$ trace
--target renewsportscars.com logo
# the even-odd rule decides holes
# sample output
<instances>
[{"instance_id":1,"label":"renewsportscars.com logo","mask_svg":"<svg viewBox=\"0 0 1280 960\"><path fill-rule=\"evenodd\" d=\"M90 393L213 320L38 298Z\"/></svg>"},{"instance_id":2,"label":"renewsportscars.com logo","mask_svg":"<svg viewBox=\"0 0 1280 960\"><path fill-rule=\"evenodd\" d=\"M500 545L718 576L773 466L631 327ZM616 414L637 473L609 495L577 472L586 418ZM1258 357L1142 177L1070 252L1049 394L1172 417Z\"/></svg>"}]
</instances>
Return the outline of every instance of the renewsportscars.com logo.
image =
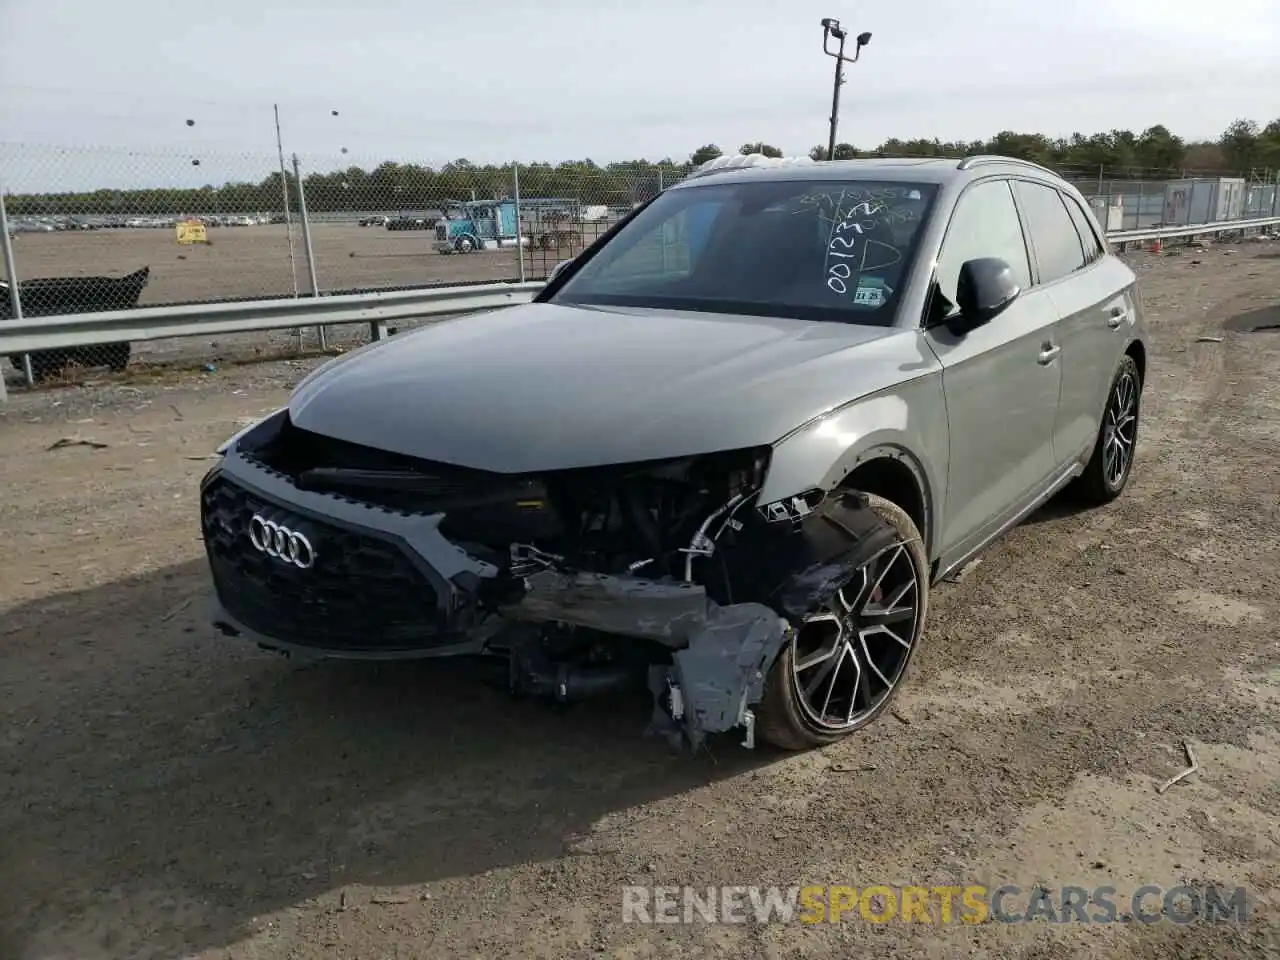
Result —
<instances>
[{"instance_id":1,"label":"renewsportscars.com logo","mask_svg":"<svg viewBox=\"0 0 1280 960\"><path fill-rule=\"evenodd\" d=\"M875 885L859 887L841 885L771 886L626 886L622 888L622 918L624 923L659 924L725 923L835 923L859 920L872 923L977 924L992 922L1017 923L1034 921L1095 924L1138 922L1155 923L1231 922L1243 925L1247 921L1248 897L1244 887L1186 886L1163 887L1149 883L1125 895L1112 886L1087 887L1068 885L1061 887L1003 885L993 889L979 885L934 887Z\"/></svg>"}]
</instances>

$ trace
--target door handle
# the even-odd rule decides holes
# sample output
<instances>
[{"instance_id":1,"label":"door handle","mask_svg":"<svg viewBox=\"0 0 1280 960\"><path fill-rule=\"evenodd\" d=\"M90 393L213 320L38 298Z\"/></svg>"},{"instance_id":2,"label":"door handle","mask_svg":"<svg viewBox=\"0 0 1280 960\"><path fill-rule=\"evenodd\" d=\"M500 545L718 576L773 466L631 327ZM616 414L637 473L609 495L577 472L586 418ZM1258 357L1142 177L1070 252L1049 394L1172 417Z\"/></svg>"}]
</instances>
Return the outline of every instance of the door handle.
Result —
<instances>
[{"instance_id":1,"label":"door handle","mask_svg":"<svg viewBox=\"0 0 1280 960\"><path fill-rule=\"evenodd\" d=\"M1061 353L1061 346L1045 343L1042 347L1038 357L1038 363L1042 365L1046 365L1050 363Z\"/></svg>"},{"instance_id":2,"label":"door handle","mask_svg":"<svg viewBox=\"0 0 1280 960\"><path fill-rule=\"evenodd\" d=\"M1124 308L1118 307L1114 307L1110 310L1107 322L1108 327L1114 329L1120 326L1128 316L1128 312Z\"/></svg>"}]
</instances>

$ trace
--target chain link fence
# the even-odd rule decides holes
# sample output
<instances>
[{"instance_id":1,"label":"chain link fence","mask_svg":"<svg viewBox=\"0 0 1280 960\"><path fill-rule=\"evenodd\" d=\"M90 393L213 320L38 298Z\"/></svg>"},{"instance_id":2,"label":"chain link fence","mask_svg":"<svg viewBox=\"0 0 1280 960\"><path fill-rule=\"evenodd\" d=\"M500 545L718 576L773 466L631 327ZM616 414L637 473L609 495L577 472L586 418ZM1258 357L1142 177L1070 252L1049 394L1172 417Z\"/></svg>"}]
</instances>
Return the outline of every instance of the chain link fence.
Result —
<instances>
[{"instance_id":1,"label":"chain link fence","mask_svg":"<svg viewBox=\"0 0 1280 960\"><path fill-rule=\"evenodd\" d=\"M577 255L632 209L689 174L688 164L513 163L496 165L395 161L340 152L327 155L223 154L68 148L0 143L0 164L12 257L24 316L34 316L155 306L544 279L559 262ZM1280 215L1280 190L1272 183L1186 172L1171 180L1167 171L1060 170L1087 196L1107 231ZM120 371L183 363L211 368L222 362L296 355L357 345L368 333L355 325L345 329L300 330L99 346L9 358L7 377L14 385L73 380L88 370ZM0 320L13 315L7 290L0 297Z\"/></svg>"},{"instance_id":2,"label":"chain link fence","mask_svg":"<svg viewBox=\"0 0 1280 960\"><path fill-rule=\"evenodd\" d=\"M31 317L223 300L294 296L297 290L299 237L288 220L278 161L249 154L208 154L72 148L0 143L7 226L23 316ZM119 373L131 363L136 345L121 343L8 358L28 382L64 379L83 369L104 368ZM14 312L6 296L0 318Z\"/></svg>"},{"instance_id":3,"label":"chain link fence","mask_svg":"<svg viewBox=\"0 0 1280 960\"><path fill-rule=\"evenodd\" d=\"M221 155L50 147L0 143L0 167L14 266L25 317L171 305L543 279L562 260L575 256L631 209L688 173L686 165L621 164L602 169L589 164L432 164L353 156L346 150L330 155ZM179 360L256 358L354 345L365 335L356 327L346 330L233 335L204 343L159 341L54 351L9 359L27 383L70 379L91 368L120 372L128 367ZM13 315L6 295L0 319Z\"/></svg>"},{"instance_id":4,"label":"chain link fence","mask_svg":"<svg viewBox=\"0 0 1280 960\"><path fill-rule=\"evenodd\" d=\"M1166 169L1125 168L1115 171L1103 167L1090 170L1079 168L1059 170L1060 174L1079 189L1089 200L1106 231L1149 229L1165 226L1189 226L1201 223L1280 216L1280 195L1275 174L1259 177L1226 176L1220 173L1184 170L1173 178Z\"/></svg>"}]
</instances>

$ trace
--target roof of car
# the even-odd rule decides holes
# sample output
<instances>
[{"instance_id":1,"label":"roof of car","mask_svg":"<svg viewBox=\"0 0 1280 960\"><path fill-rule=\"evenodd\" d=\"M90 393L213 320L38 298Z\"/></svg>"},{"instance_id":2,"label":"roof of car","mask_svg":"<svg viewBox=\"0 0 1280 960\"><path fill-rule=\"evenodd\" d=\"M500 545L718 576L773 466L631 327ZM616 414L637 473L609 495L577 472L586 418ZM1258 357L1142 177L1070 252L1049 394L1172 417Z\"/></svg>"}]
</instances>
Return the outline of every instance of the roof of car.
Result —
<instances>
[{"instance_id":1,"label":"roof of car","mask_svg":"<svg viewBox=\"0 0 1280 960\"><path fill-rule=\"evenodd\" d=\"M701 182L745 182L757 180L871 180L940 183L966 177L970 171L1010 173L1035 171L1056 178L1052 171L1031 162L1005 157L984 155L960 158L865 158L831 161L762 163L696 171L676 186L693 186Z\"/></svg>"}]
</instances>

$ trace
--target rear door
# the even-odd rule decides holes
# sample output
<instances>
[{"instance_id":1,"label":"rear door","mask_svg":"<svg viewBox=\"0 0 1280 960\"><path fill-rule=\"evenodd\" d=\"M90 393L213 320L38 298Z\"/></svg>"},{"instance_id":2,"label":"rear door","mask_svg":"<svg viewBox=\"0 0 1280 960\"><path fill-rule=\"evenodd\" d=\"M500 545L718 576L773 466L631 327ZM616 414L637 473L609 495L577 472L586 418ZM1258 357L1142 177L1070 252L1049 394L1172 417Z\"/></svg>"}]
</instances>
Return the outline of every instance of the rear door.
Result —
<instances>
[{"instance_id":1,"label":"rear door","mask_svg":"<svg viewBox=\"0 0 1280 960\"><path fill-rule=\"evenodd\" d=\"M1130 268L1110 253L1094 221L1077 198L1063 190L1062 196L1082 241L1091 291L1081 295L1096 298L1103 308L1094 312L1092 325L1088 328L1085 354L1088 359L1082 370L1076 371L1070 361L1064 364L1063 407L1069 416L1076 416L1093 430L1086 439L1091 450L1101 423L1106 400L1119 359L1127 345L1127 338L1140 309L1137 299L1136 280Z\"/></svg>"},{"instance_id":2,"label":"rear door","mask_svg":"<svg viewBox=\"0 0 1280 960\"><path fill-rule=\"evenodd\" d=\"M1060 388L1060 366L1053 352L1057 310L1045 292L1032 286L1028 250L1008 179L992 179L971 184L958 200L939 253L936 271L935 301L926 338L941 364L950 435L950 457L940 543L943 554L955 556L979 545L1043 487L1054 470L1052 439ZM933 321L954 308L959 270L965 260L996 256L1009 263L1024 293L989 323L958 337Z\"/></svg>"},{"instance_id":3,"label":"rear door","mask_svg":"<svg viewBox=\"0 0 1280 960\"><path fill-rule=\"evenodd\" d=\"M1108 269L1106 253L1083 213L1068 206L1075 201L1050 184L1020 179L1013 185L1035 259L1038 286L1052 299L1059 317L1055 338L1061 349L1062 390L1053 432L1055 461L1064 466L1091 450L1096 440L1103 399L1119 349L1112 346L1126 310L1123 291L1116 288L1114 273ZM1078 223L1082 219L1089 230L1083 237Z\"/></svg>"}]
</instances>

